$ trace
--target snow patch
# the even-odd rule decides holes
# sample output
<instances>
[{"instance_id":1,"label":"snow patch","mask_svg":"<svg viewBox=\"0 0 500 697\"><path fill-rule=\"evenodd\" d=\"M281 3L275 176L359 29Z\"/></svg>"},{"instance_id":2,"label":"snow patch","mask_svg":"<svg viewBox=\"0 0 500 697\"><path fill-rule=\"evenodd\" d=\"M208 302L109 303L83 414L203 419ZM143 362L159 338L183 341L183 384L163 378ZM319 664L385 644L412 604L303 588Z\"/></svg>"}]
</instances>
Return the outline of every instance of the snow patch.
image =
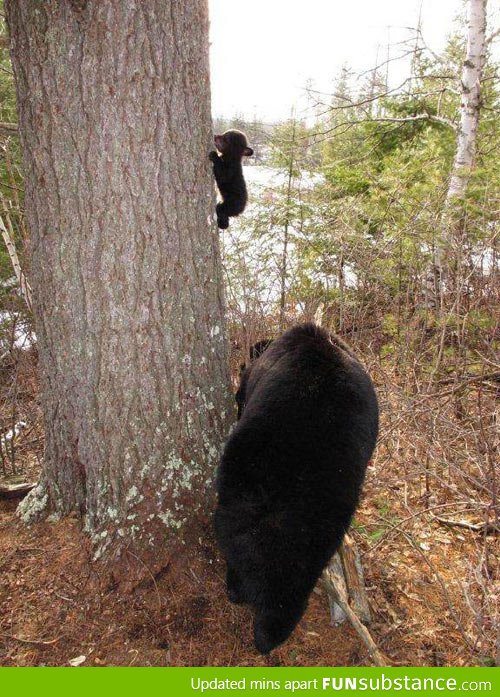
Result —
<instances>
[{"instance_id":1,"label":"snow patch","mask_svg":"<svg viewBox=\"0 0 500 697\"><path fill-rule=\"evenodd\" d=\"M4 435L0 437L0 441L4 446L8 442L14 439L28 424L24 421L18 421L14 426L14 428L7 431Z\"/></svg>"}]
</instances>

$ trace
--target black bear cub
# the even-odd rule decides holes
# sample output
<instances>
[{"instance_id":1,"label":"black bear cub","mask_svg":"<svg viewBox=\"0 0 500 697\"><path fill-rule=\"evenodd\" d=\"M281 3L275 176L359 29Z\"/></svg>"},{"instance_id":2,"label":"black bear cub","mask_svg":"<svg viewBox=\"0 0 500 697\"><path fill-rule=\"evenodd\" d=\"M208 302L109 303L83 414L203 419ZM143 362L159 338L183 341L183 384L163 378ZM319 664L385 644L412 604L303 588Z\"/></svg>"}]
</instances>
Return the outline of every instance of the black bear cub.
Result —
<instances>
[{"instance_id":1,"label":"black bear cub","mask_svg":"<svg viewBox=\"0 0 500 697\"><path fill-rule=\"evenodd\" d=\"M371 379L351 351L341 340L311 323L293 327L272 343L243 373L239 393L241 416L224 449L217 476L218 504L215 516L215 527L218 543L227 564L227 593L232 602L249 604L255 610L254 639L257 650L265 654L287 639L305 611L309 596L328 561L339 547L356 508L366 467L374 448L378 431L378 404Z\"/></svg>"},{"instance_id":2,"label":"black bear cub","mask_svg":"<svg viewBox=\"0 0 500 697\"><path fill-rule=\"evenodd\" d=\"M245 209L247 201L247 191L245 181L243 176L242 161L243 156L253 156L253 150L248 145L246 135L238 130L228 130L223 135L214 135L214 142L221 155L219 156L215 150L210 152L209 157L213 164L214 175L223 201L216 206L217 221L219 229L227 229L229 225L229 218L241 214Z\"/></svg>"}]
</instances>

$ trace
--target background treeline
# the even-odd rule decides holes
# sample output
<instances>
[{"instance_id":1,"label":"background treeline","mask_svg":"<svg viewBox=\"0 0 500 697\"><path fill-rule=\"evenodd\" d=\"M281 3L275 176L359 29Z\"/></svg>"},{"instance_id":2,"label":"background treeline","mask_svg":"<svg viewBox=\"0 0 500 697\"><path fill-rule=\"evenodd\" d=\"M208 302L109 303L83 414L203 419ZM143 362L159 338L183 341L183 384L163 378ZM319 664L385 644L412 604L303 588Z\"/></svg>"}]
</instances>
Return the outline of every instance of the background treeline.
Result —
<instances>
[{"instance_id":1,"label":"background treeline","mask_svg":"<svg viewBox=\"0 0 500 697\"><path fill-rule=\"evenodd\" d=\"M249 173L254 209L234 226L225 247L235 312L247 323L246 313L262 315L286 322L300 313L312 316L321 302L337 331L376 342L383 354L412 355L418 350L421 371L454 371L460 366L478 367L474 347L492 355L497 328L498 218L499 169L498 66L491 59L485 66L482 84L482 99L475 168L468 184L466 197L459 202L460 232L452 239L446 239L448 230L443 229L443 212L456 145L460 94L460 76L464 53L464 39L455 35L439 57L417 47L411 65L412 74L394 89L385 84L385 65L373 68L362 80L343 68L331 95L309 91L311 106L305 119L297 115L280 124L266 124L241 117L215 120L217 130L233 127L245 130L259 155L255 164L269 167L268 179ZM446 245L447 277L443 283L444 301L438 302L428 287L434 251L438 244ZM447 361L434 350L443 332ZM272 283L281 290L279 294L268 293ZM249 248L256 254L255 263L248 256ZM247 282L241 283L242 264Z\"/></svg>"}]
</instances>

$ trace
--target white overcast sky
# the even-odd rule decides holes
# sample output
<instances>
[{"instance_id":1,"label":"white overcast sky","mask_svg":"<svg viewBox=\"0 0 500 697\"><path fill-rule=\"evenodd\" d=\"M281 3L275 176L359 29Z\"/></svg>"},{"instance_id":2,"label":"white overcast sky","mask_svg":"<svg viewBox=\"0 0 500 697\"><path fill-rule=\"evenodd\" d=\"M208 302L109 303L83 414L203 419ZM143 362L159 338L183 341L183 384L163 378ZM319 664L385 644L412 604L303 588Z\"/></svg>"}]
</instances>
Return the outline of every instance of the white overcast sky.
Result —
<instances>
[{"instance_id":1,"label":"white overcast sky","mask_svg":"<svg viewBox=\"0 0 500 697\"><path fill-rule=\"evenodd\" d=\"M435 51L443 48L447 37L457 25L454 20L464 12L464 0L209 0L211 24L211 51L212 103L214 115L231 116L239 112L250 118L255 114L267 121L289 116L292 105L296 104L299 112L304 105L300 99L307 81L312 80L316 89L327 91L331 89L333 79L345 64L359 72L373 67L379 46L379 62L385 59L388 36L393 45L392 56L403 49L395 45L409 36L408 28L417 26L419 8L422 3L422 30L427 44ZM407 64L390 63L390 80L392 85L407 74ZM488 5L493 13L488 31L493 31L492 20L498 21L500 0L489 0Z\"/></svg>"}]
</instances>

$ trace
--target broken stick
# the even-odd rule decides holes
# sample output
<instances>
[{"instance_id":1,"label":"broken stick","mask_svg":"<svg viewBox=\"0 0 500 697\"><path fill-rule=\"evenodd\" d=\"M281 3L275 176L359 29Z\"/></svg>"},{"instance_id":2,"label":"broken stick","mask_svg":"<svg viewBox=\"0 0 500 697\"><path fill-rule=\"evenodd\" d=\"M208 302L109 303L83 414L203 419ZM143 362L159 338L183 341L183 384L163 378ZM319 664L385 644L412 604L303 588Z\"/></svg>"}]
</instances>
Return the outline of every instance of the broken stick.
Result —
<instances>
[{"instance_id":1,"label":"broken stick","mask_svg":"<svg viewBox=\"0 0 500 697\"><path fill-rule=\"evenodd\" d=\"M340 623L347 617L368 649L373 663L378 666L390 666L388 659L378 648L368 630L363 622L369 622L371 617L365 590L362 568L354 541L347 534L340 550L332 559L323 573L322 578L324 586L328 594L331 604L332 621ZM348 604L351 597L354 609Z\"/></svg>"}]
</instances>

